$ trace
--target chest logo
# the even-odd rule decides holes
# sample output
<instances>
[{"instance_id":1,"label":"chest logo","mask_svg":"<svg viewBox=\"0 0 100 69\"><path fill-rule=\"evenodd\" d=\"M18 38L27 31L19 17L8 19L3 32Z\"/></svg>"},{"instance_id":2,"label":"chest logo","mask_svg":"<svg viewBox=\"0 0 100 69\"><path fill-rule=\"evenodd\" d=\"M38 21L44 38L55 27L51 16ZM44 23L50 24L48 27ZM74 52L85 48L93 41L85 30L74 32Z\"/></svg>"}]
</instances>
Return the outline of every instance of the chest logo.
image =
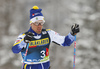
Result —
<instances>
[{"instance_id":1,"label":"chest logo","mask_svg":"<svg viewBox=\"0 0 100 69\"><path fill-rule=\"evenodd\" d=\"M44 45L49 43L49 38L43 38L45 39L35 40L30 42L29 45L30 49L32 47L40 46L38 45Z\"/></svg>"}]
</instances>

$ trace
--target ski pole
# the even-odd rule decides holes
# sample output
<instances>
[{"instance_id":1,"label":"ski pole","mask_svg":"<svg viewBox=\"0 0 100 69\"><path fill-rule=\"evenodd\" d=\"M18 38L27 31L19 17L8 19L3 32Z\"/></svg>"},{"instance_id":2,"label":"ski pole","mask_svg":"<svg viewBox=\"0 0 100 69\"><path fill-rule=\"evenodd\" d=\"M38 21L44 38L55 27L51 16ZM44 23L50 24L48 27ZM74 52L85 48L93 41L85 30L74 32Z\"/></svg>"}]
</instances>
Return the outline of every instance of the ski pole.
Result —
<instances>
[{"instance_id":1,"label":"ski pole","mask_svg":"<svg viewBox=\"0 0 100 69\"><path fill-rule=\"evenodd\" d=\"M21 69L25 68L24 67L24 64L27 54L29 46L29 43L27 43L27 46L24 58L23 57L23 61L22 68Z\"/></svg>"},{"instance_id":2,"label":"ski pole","mask_svg":"<svg viewBox=\"0 0 100 69\"><path fill-rule=\"evenodd\" d=\"M74 45L74 56L73 65L73 69L75 69L75 61L76 49L76 36L75 34Z\"/></svg>"}]
</instances>

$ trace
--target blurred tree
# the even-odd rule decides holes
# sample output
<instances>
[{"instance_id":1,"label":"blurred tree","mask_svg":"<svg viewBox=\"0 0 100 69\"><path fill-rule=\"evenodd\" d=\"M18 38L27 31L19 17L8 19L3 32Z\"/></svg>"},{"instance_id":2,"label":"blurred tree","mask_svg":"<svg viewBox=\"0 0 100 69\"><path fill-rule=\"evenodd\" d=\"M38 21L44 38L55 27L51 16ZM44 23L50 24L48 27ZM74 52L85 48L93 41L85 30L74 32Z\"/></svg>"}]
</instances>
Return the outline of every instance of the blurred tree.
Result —
<instances>
[{"instance_id":1,"label":"blurred tree","mask_svg":"<svg viewBox=\"0 0 100 69\"><path fill-rule=\"evenodd\" d=\"M100 57L98 56L100 52L100 22L100 0L52 0L54 1L48 0L8 0L0 0L0 69L20 69L22 63L19 61L21 61L20 54L13 54L11 50L11 48L14 42L19 34L26 31L30 27L29 22L29 11L32 6L37 5L44 10L41 12L43 12L46 22L44 26L44 28L48 28L52 29L56 31L62 35L66 35L70 32L70 28L72 24L77 23L79 23L81 28L81 34L80 32L77 36L77 44L76 63L76 68L79 69L99 69L100 67ZM69 47L63 47L53 44L51 44L50 52L51 64L51 69L72 69L73 63L73 45L72 45Z\"/></svg>"}]
</instances>

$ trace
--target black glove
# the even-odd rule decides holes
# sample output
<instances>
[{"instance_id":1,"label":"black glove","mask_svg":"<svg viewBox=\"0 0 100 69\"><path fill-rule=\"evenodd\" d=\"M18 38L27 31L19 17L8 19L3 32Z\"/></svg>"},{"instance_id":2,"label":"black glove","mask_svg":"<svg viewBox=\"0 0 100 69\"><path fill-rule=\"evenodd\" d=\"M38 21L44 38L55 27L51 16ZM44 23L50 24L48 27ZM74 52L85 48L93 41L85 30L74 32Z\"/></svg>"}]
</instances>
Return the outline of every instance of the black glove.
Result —
<instances>
[{"instance_id":1,"label":"black glove","mask_svg":"<svg viewBox=\"0 0 100 69\"><path fill-rule=\"evenodd\" d=\"M35 34L30 32L27 34L26 35L24 38L24 42L26 43L29 43L32 39L34 35Z\"/></svg>"},{"instance_id":2,"label":"black glove","mask_svg":"<svg viewBox=\"0 0 100 69\"><path fill-rule=\"evenodd\" d=\"M79 31L80 33L79 24L74 24L75 25L72 25L71 29L71 33L74 37Z\"/></svg>"}]
</instances>

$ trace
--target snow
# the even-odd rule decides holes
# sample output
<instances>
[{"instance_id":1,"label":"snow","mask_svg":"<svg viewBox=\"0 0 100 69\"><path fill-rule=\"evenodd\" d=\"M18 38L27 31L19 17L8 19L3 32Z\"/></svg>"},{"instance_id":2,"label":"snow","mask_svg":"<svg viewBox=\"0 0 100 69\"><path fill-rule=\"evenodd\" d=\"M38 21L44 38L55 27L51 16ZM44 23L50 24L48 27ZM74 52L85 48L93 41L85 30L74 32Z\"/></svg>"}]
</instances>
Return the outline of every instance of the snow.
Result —
<instances>
[{"instance_id":1,"label":"snow","mask_svg":"<svg viewBox=\"0 0 100 69\"><path fill-rule=\"evenodd\" d=\"M44 9L43 10L42 12L45 17L46 22L44 26L44 28L49 28L57 32L62 35L67 35L70 31L71 25L75 23L78 23L80 26L80 33L77 34L76 49L76 69L100 69L100 55L99 57L100 51L100 8L97 7L100 7L100 1L98 0L52 0L54 1L48 0L37 1L29 0L31 1L23 0L12 0L8 1L2 0L0 2L0 42L0 69L4 69L9 68L9 65L13 67L9 69L18 69L22 65L21 60L22 59L20 55L21 54L13 54L11 50L12 47L16 39L19 34L28 30L29 28L29 11L32 6L37 5ZM73 44L69 47L61 47L57 45L53 44L51 44L50 49L50 55L51 65L51 69L72 69L73 67L73 57L74 49Z\"/></svg>"}]
</instances>

